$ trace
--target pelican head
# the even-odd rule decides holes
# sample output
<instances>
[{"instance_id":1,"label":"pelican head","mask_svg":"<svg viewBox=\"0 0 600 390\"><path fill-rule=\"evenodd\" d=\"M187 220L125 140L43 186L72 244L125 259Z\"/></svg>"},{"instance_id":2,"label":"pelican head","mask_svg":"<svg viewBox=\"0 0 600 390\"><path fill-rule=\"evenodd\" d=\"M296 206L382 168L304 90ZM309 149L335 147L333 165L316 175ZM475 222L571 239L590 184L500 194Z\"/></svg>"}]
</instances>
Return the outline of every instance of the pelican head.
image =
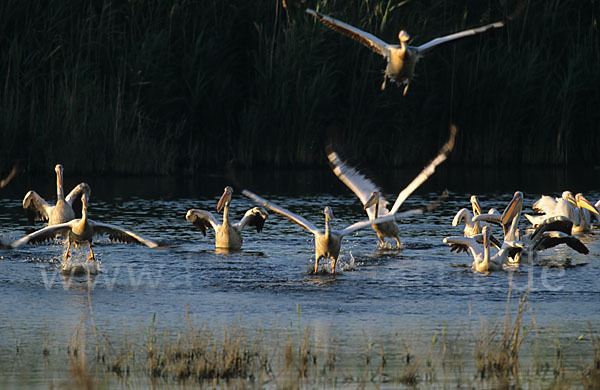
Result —
<instances>
[{"instance_id":1,"label":"pelican head","mask_svg":"<svg viewBox=\"0 0 600 390\"><path fill-rule=\"evenodd\" d=\"M577 207L582 208L584 208L597 215L600 215L600 214L597 208L592 204L580 193L578 193L575 197Z\"/></svg>"},{"instance_id":2,"label":"pelican head","mask_svg":"<svg viewBox=\"0 0 600 390\"><path fill-rule=\"evenodd\" d=\"M474 216L483 214L482 213L481 208L479 204L478 199L476 195L472 195L470 199L471 205L472 205L473 213Z\"/></svg>"},{"instance_id":3,"label":"pelican head","mask_svg":"<svg viewBox=\"0 0 600 390\"><path fill-rule=\"evenodd\" d=\"M410 38L409 34L404 30L401 30L399 33L398 37L400 42L402 43L406 43Z\"/></svg>"},{"instance_id":4,"label":"pelican head","mask_svg":"<svg viewBox=\"0 0 600 390\"><path fill-rule=\"evenodd\" d=\"M82 208L83 210L87 210L87 206L89 193L88 192L84 192L81 197Z\"/></svg>"},{"instance_id":5,"label":"pelican head","mask_svg":"<svg viewBox=\"0 0 600 390\"><path fill-rule=\"evenodd\" d=\"M219 200L217 207L217 212L220 212L223 207L229 205L233 191L232 187L228 186L224 188L224 192L220 199Z\"/></svg>"},{"instance_id":6,"label":"pelican head","mask_svg":"<svg viewBox=\"0 0 600 390\"><path fill-rule=\"evenodd\" d=\"M577 202L575 198L571 192L569 191L564 191L562 194L562 199L567 200L573 207L577 208Z\"/></svg>"},{"instance_id":7,"label":"pelican head","mask_svg":"<svg viewBox=\"0 0 600 390\"><path fill-rule=\"evenodd\" d=\"M513 198L502 214L501 219L503 225L508 225L521 210L522 208L523 196L522 192L518 191L514 193Z\"/></svg>"},{"instance_id":8,"label":"pelican head","mask_svg":"<svg viewBox=\"0 0 600 390\"><path fill-rule=\"evenodd\" d=\"M365 210L370 207L374 205L378 204L380 195L380 193L376 191L373 191L367 201L365 202L364 207Z\"/></svg>"},{"instance_id":9,"label":"pelican head","mask_svg":"<svg viewBox=\"0 0 600 390\"><path fill-rule=\"evenodd\" d=\"M55 170L57 177L57 191L59 199L63 196L63 167L60 163L55 166Z\"/></svg>"},{"instance_id":10,"label":"pelican head","mask_svg":"<svg viewBox=\"0 0 600 390\"><path fill-rule=\"evenodd\" d=\"M328 222L332 220L333 220L333 213L332 209L328 206L327 205L324 209L324 212L327 223Z\"/></svg>"}]
</instances>

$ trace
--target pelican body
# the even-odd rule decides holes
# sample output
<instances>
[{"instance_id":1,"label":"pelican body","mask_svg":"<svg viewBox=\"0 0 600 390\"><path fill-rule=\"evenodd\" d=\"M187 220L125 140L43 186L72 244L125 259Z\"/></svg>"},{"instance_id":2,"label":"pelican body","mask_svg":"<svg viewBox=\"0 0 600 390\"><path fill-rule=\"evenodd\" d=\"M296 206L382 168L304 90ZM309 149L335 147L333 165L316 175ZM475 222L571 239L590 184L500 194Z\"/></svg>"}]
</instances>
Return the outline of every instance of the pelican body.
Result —
<instances>
[{"instance_id":1,"label":"pelican body","mask_svg":"<svg viewBox=\"0 0 600 390\"><path fill-rule=\"evenodd\" d=\"M450 130L450 135L448 140L444 145L437 156L400 192L390 211L386 206L390 203L383 197L381 189L370 179L346 162L328 145L326 152L328 159L334 173L349 189L353 191L362 203L369 219L373 220L380 217L396 214L403 203L414 191L434 173L437 166L445 161L453 148L457 131L456 127L452 126ZM385 238L393 238L396 242L397 248L401 248L399 237L400 231L394 220L387 221L372 225L382 246L385 246ZM436 207L438 202L412 211L411 214L417 214L429 211Z\"/></svg>"},{"instance_id":2,"label":"pelican body","mask_svg":"<svg viewBox=\"0 0 600 390\"><path fill-rule=\"evenodd\" d=\"M314 235L315 239L315 267L314 269L315 275L318 271L319 261L324 258L332 260L332 274L335 274L335 268L340 251L343 237L357 230L382 223L393 221L400 216L406 215L405 213L391 214L383 217L357 222L341 230L336 230L331 228L331 221L333 217L332 209L328 206L324 207L325 225L324 229L320 229L304 218L286 209L266 200L247 190L243 190L243 194L268 209L287 218L292 222Z\"/></svg>"},{"instance_id":3,"label":"pelican body","mask_svg":"<svg viewBox=\"0 0 600 390\"><path fill-rule=\"evenodd\" d=\"M30 223L36 220L47 220L49 226L67 222L81 215L78 211L80 208L74 203L79 201L82 195L86 192L88 199L91 193L90 187L85 183L81 183L77 186L65 197L63 186L63 168L61 164L57 164L55 168L57 184L57 201L54 206L49 204L39 195L34 191L29 191L25 196L23 200L23 207Z\"/></svg>"},{"instance_id":4,"label":"pelican body","mask_svg":"<svg viewBox=\"0 0 600 390\"><path fill-rule=\"evenodd\" d=\"M503 269L504 265L508 262L509 252L508 248L503 247L492 256L490 251L491 235L491 228L488 226L483 226L481 234L472 237L458 236L444 238L442 242L449 244L452 251L457 250L458 252L468 250L473 258L471 267L473 271L480 272L498 271Z\"/></svg>"},{"instance_id":5,"label":"pelican body","mask_svg":"<svg viewBox=\"0 0 600 390\"><path fill-rule=\"evenodd\" d=\"M466 30L445 36L436 38L426 43L419 46L411 46L406 44L410 38L409 34L405 31L401 30L398 35L400 45L392 45L371 34L331 17L322 14L311 9L307 9L306 12L315 17L329 28L359 42L373 51L386 58L387 64L384 74L384 80L380 89L385 89L387 78L399 85L404 85L404 89L403 93L406 94L409 85L413 77L416 64L423 54L432 48L441 44L454 40L484 32L493 28L498 28L504 26L504 22L498 22L479 27Z\"/></svg>"},{"instance_id":6,"label":"pelican body","mask_svg":"<svg viewBox=\"0 0 600 390\"><path fill-rule=\"evenodd\" d=\"M87 194L84 193L81 198L82 204L82 217L60 224L48 226L32 233L10 244L10 247L15 248L26 243L35 243L54 238L58 234L66 235L68 239L68 246L65 255L65 261L70 255L70 249L73 244L77 245L87 243L90 250L89 260L95 261L92 245L93 235L108 234L111 240L129 243L138 243L143 244L151 248L157 248L158 244L148 239L146 239L132 232L113 225L97 222L88 218L87 211Z\"/></svg>"},{"instance_id":7,"label":"pelican body","mask_svg":"<svg viewBox=\"0 0 600 390\"><path fill-rule=\"evenodd\" d=\"M217 206L217 212L223 211L223 219L220 225L213 214L207 211L195 209L189 209L186 215L186 219L193 224L206 236L206 228L212 228L215 232L215 244L216 248L231 250L240 250L243 243L243 239L241 233L245 226L252 226L256 227L257 233L261 231L269 214L263 209L255 207L247 211L244 216L238 223L232 224L230 220L229 206L233 191L232 187L226 186Z\"/></svg>"},{"instance_id":8,"label":"pelican body","mask_svg":"<svg viewBox=\"0 0 600 390\"><path fill-rule=\"evenodd\" d=\"M564 191L560 198L553 199L552 197L543 195L539 200L534 203L533 208L534 211L542 212L543 214L534 216L526 214L524 215L535 227L543 223L546 219L554 217L564 217L573 222L571 234L580 234L589 232L591 227L591 215L599 216L600 214L596 206L589 202L580 192L574 197L570 191Z\"/></svg>"}]
</instances>

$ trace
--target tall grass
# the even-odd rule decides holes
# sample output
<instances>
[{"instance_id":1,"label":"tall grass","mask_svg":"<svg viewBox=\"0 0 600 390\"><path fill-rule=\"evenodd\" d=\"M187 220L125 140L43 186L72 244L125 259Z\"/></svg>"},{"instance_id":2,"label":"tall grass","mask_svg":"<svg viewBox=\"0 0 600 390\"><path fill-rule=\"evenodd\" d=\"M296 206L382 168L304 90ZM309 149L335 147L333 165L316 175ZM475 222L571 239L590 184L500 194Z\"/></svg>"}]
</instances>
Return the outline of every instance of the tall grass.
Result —
<instances>
[{"instance_id":1,"label":"tall grass","mask_svg":"<svg viewBox=\"0 0 600 390\"><path fill-rule=\"evenodd\" d=\"M394 42L400 28L407 29L417 44L443 34L503 18L514 9L518 1L460 2L445 0L414 2L324 0L307 4L296 0L224 1L69 1L25 2L7 0L0 3L0 129L0 171L6 171L18 160L32 172L44 172L60 161L72 171L108 173L190 174L230 163L246 166L290 167L324 165L323 146L332 140L372 163L398 166L424 163L442 143L451 120L461 128L461 135L451 159L455 163L572 164L597 162L600 86L600 36L596 1L530 0L524 12L506 27L435 49L417 65L417 76L405 97L399 87L380 91L384 60L359 44L332 31L303 12L307 5Z\"/></svg>"}]
</instances>

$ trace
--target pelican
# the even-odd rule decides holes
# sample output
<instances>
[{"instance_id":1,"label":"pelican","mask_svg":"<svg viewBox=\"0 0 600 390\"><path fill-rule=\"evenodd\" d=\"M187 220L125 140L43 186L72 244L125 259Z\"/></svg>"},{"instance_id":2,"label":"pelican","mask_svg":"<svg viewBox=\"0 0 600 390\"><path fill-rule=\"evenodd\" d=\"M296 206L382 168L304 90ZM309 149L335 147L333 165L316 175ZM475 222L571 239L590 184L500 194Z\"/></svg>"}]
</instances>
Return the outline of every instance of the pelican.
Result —
<instances>
[{"instance_id":1,"label":"pelican","mask_svg":"<svg viewBox=\"0 0 600 390\"><path fill-rule=\"evenodd\" d=\"M39 195L34 191L29 191L25 196L23 200L23 207L30 223L36 220L47 220L49 226L59 224L70 221L80 215L78 205L73 207L74 203L80 200L81 196L86 193L89 199L91 192L90 187L85 183L81 183L77 186L65 197L63 187L63 168L61 164L56 164L55 169L57 177L57 203L53 206L49 204Z\"/></svg>"},{"instance_id":2,"label":"pelican","mask_svg":"<svg viewBox=\"0 0 600 390\"><path fill-rule=\"evenodd\" d=\"M353 232L373 225L395 220L397 217L413 213L413 211L408 211L404 213L390 214L386 216L358 222L351 225L341 230L335 230L331 228L330 223L333 218L333 214L332 209L328 206L324 207L325 223L325 229L319 229L314 225L304 218L282 207L276 205L247 190L243 190L242 193L256 202L276 213L282 215L314 235L315 239L315 265L314 272L317 273L320 258L332 259L332 274L335 274L335 268L339 254L343 237Z\"/></svg>"},{"instance_id":3,"label":"pelican","mask_svg":"<svg viewBox=\"0 0 600 390\"><path fill-rule=\"evenodd\" d=\"M387 208L388 201L381 195L382 190L368 178L340 158L338 154L329 147L327 151L327 156L334 173L348 188L354 192L363 204L369 218L372 220L379 217L395 214L406 199L424 182L435 172L436 167L447 159L447 157L453 148L457 130L455 126L451 126L449 139L444 145L437 156L416 176L410 184L400 192L390 211ZM399 238L399 230L394 220L372 225L383 247L385 244L384 237L393 238L396 242L397 248L401 248L401 244ZM425 211L428 209L421 209Z\"/></svg>"},{"instance_id":4,"label":"pelican","mask_svg":"<svg viewBox=\"0 0 600 390\"><path fill-rule=\"evenodd\" d=\"M597 207L590 202L580 193L577 193L575 197L577 207L579 215L579 224L573 226L572 230L572 234L580 234L589 232L591 228L591 217L593 213L597 218L600 214Z\"/></svg>"},{"instance_id":5,"label":"pelican","mask_svg":"<svg viewBox=\"0 0 600 390\"><path fill-rule=\"evenodd\" d=\"M531 222L534 227L542 223L548 218L558 216L564 216L573 222L571 234L579 234L589 232L591 221L590 215L588 211L595 215L599 215L598 209L592 204L580 193L575 196L569 191L564 191L560 198L553 199L548 196L542 196L539 200L534 203L533 207L534 211L540 211L544 213L543 215L533 216L525 214L526 218Z\"/></svg>"},{"instance_id":6,"label":"pelican","mask_svg":"<svg viewBox=\"0 0 600 390\"><path fill-rule=\"evenodd\" d=\"M479 222L473 222L473 217L482 214L480 205L476 196L472 195L470 199L471 204L473 212L471 213L467 208L463 208L459 210L453 219L452 226L455 227L459 225L463 221L465 222L464 235L467 237L471 237L478 234L481 234L482 230Z\"/></svg>"},{"instance_id":7,"label":"pelican","mask_svg":"<svg viewBox=\"0 0 600 390\"><path fill-rule=\"evenodd\" d=\"M477 272L485 272L502 270L504 265L508 263L508 258L514 256L514 252L522 250L521 248L515 247L502 246L500 250L493 255L490 254L491 230L490 226L484 226L481 235L470 237L461 236L445 237L442 242L449 244L452 251L456 250L459 252L469 250L473 258L472 269Z\"/></svg>"},{"instance_id":8,"label":"pelican","mask_svg":"<svg viewBox=\"0 0 600 390\"><path fill-rule=\"evenodd\" d=\"M81 244L87 242L90 250L89 260L94 261L95 259L92 247L92 240L94 235L107 234L111 240L129 243L138 243L143 244L151 248L155 248L160 245L148 239L146 239L132 232L113 225L97 222L88 218L87 213L87 206L88 196L86 192L81 196L82 206L82 217L79 219L74 219L68 222L49 226L34 232L10 244L11 248L16 248L26 243L35 243L54 238L58 234L68 235L68 243L67 250L65 254L65 261L70 255L70 249L73 244Z\"/></svg>"},{"instance_id":9,"label":"pelican","mask_svg":"<svg viewBox=\"0 0 600 390\"><path fill-rule=\"evenodd\" d=\"M570 191L564 191L559 199L544 195L534 203L532 207L535 212L543 213L540 215L534 215L524 214L531 224L535 226L539 224L549 217L559 216L563 216L571 220L574 224L579 224L579 215L577 209L577 203L575 198Z\"/></svg>"},{"instance_id":10,"label":"pelican","mask_svg":"<svg viewBox=\"0 0 600 390\"><path fill-rule=\"evenodd\" d=\"M413 77L415 65L424 53L436 46L454 40L484 32L490 29L504 26L504 22L501 21L483 26L466 30L445 36L436 38L426 43L419 46L410 46L406 44L410 37L406 31L401 30L398 36L400 43L399 45L394 45L387 43L375 36L331 17L322 14L311 9L307 9L306 12L315 17L328 27L359 42L368 48L386 58L387 62L387 66L384 73L384 78L381 89L384 90L386 86L386 79L388 78L399 85L404 85L404 96Z\"/></svg>"},{"instance_id":11,"label":"pelican","mask_svg":"<svg viewBox=\"0 0 600 390\"><path fill-rule=\"evenodd\" d=\"M237 250L241 249L243 241L241 233L245 226L255 226L258 233L261 231L268 216L266 210L256 207L247 211L244 216L238 223L232 224L229 221L229 205L233 191L232 187L226 186L217 206L217 213L223 208L223 221L220 225L213 214L207 211L194 209L189 209L186 215L186 220L192 223L206 236L206 228L212 228L215 232L215 242L216 248L220 248L232 250Z\"/></svg>"},{"instance_id":12,"label":"pelican","mask_svg":"<svg viewBox=\"0 0 600 390\"><path fill-rule=\"evenodd\" d=\"M512 262L519 262L522 255L530 253L535 254L535 252L556 246L561 244L565 244L580 253L587 254L589 252L588 248L575 237L571 236L571 230L574 222L563 216L549 217L539 223L531 233L521 236L518 227L522 208L523 198L522 192L517 191L504 211L502 215L494 214L483 214L473 218L475 222L483 221L500 225L503 229L504 233L504 239L502 247L514 249L506 251Z\"/></svg>"}]
</instances>

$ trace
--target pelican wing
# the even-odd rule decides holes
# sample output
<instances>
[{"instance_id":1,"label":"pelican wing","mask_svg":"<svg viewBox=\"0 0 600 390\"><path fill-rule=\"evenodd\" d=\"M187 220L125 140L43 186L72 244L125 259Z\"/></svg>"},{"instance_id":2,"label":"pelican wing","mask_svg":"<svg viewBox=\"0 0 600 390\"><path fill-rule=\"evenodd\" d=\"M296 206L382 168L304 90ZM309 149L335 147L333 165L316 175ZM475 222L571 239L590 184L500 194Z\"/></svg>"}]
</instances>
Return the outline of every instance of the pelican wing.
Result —
<instances>
[{"instance_id":1,"label":"pelican wing","mask_svg":"<svg viewBox=\"0 0 600 390\"><path fill-rule=\"evenodd\" d=\"M470 249L473 249L477 251L482 251L481 246L477 241L476 238L467 237L461 236L453 236L449 237L445 237L442 241L450 246L451 251L455 251L458 253L462 252L466 252Z\"/></svg>"},{"instance_id":2,"label":"pelican wing","mask_svg":"<svg viewBox=\"0 0 600 390\"><path fill-rule=\"evenodd\" d=\"M73 224L79 221L79 219L64 223L45 227L27 235L18 240L17 240L10 244L11 247L14 248L26 243L38 243L53 239L58 235L66 235L70 231Z\"/></svg>"},{"instance_id":3,"label":"pelican wing","mask_svg":"<svg viewBox=\"0 0 600 390\"><path fill-rule=\"evenodd\" d=\"M544 219L541 223L537 225L535 229L531 235L531 239L534 240L542 234L547 231L558 231L570 235L572 229L573 223L571 220L563 216L557 216Z\"/></svg>"},{"instance_id":4,"label":"pelican wing","mask_svg":"<svg viewBox=\"0 0 600 390\"><path fill-rule=\"evenodd\" d=\"M557 205L557 200L551 196L543 195L533 204L532 208L536 212L551 214Z\"/></svg>"},{"instance_id":5,"label":"pelican wing","mask_svg":"<svg viewBox=\"0 0 600 390\"><path fill-rule=\"evenodd\" d=\"M322 14L311 9L306 9L306 12L320 20L325 25L333 30L359 42L373 51L387 58L389 57L389 50L388 48L389 44L371 34L333 18Z\"/></svg>"},{"instance_id":6,"label":"pelican wing","mask_svg":"<svg viewBox=\"0 0 600 390\"><path fill-rule=\"evenodd\" d=\"M256 202L276 213L282 215L311 233L316 234L319 232L318 228L304 218L282 207L276 205L270 202L247 190L243 190L242 193L246 196L252 199Z\"/></svg>"},{"instance_id":7,"label":"pelican wing","mask_svg":"<svg viewBox=\"0 0 600 390\"><path fill-rule=\"evenodd\" d=\"M0 188L2 188L6 187L13 178L19 173L21 169L19 164L17 163L13 165L12 169L6 178L0 180Z\"/></svg>"},{"instance_id":8,"label":"pelican wing","mask_svg":"<svg viewBox=\"0 0 600 390\"><path fill-rule=\"evenodd\" d=\"M535 245L533 249L538 251L553 247L562 244L566 244L573 249L580 253L587 254L589 253L589 249L578 239L575 237L565 233L556 231L550 232L544 232L541 238Z\"/></svg>"},{"instance_id":9,"label":"pelican wing","mask_svg":"<svg viewBox=\"0 0 600 390\"><path fill-rule=\"evenodd\" d=\"M451 34L443 37L436 38L428 42L417 47L418 51L422 52L430 49L438 45L454 40L469 36L478 34L494 28L504 27L504 22L498 22L479 27L474 28Z\"/></svg>"},{"instance_id":10,"label":"pelican wing","mask_svg":"<svg viewBox=\"0 0 600 390\"><path fill-rule=\"evenodd\" d=\"M82 211L82 205L81 198L84 193L86 193L88 197L88 201L91 194L91 191L89 187L86 183L80 183L65 197L65 201L70 204L73 209L76 218L81 218Z\"/></svg>"},{"instance_id":11,"label":"pelican wing","mask_svg":"<svg viewBox=\"0 0 600 390\"><path fill-rule=\"evenodd\" d=\"M434 173L437 166L446 160L449 154L452 150L454 146L457 129L453 124L450 128L450 135L448 141L444 144L439 153L413 180L405 189L400 192L390 212L392 214L396 213L404 201L424 182Z\"/></svg>"},{"instance_id":12,"label":"pelican wing","mask_svg":"<svg viewBox=\"0 0 600 390\"><path fill-rule=\"evenodd\" d=\"M267 211L263 209L258 207L254 207L246 212L243 218L237 223L233 226L241 230L247 225L250 226L255 226L257 232L261 232L268 215Z\"/></svg>"},{"instance_id":13,"label":"pelican wing","mask_svg":"<svg viewBox=\"0 0 600 390\"><path fill-rule=\"evenodd\" d=\"M35 220L48 220L52 206L45 201L41 196L34 191L29 191L25 196L23 200L23 207L30 224Z\"/></svg>"},{"instance_id":14,"label":"pelican wing","mask_svg":"<svg viewBox=\"0 0 600 390\"><path fill-rule=\"evenodd\" d=\"M368 178L342 160L336 152L332 150L330 145L326 149L327 156L334 173L343 183L355 193L364 206L369 199L372 192L382 193L381 189ZM379 196L379 208L386 211L382 214L387 214L388 211L386 207L388 203L383 196ZM375 206L372 206L366 209L370 219L371 218L375 218L374 213Z\"/></svg>"},{"instance_id":15,"label":"pelican wing","mask_svg":"<svg viewBox=\"0 0 600 390\"><path fill-rule=\"evenodd\" d=\"M189 209L186 215L186 219L197 227L201 232L203 236L206 236L206 229L211 228L216 231L220 225L212 213L205 210Z\"/></svg>"},{"instance_id":16,"label":"pelican wing","mask_svg":"<svg viewBox=\"0 0 600 390\"><path fill-rule=\"evenodd\" d=\"M372 220L367 220L358 222L351 225L338 232L342 236L347 235L357 230L365 228L377 224L387 222L392 222L396 220L397 215L390 214L385 216L376 218Z\"/></svg>"},{"instance_id":17,"label":"pelican wing","mask_svg":"<svg viewBox=\"0 0 600 390\"><path fill-rule=\"evenodd\" d=\"M107 234L112 241L115 241L127 243L138 243L143 244L151 248L155 248L159 246L159 244L153 241L140 236L135 233L114 225L88 220L91 225L92 225L95 235Z\"/></svg>"}]
</instances>

